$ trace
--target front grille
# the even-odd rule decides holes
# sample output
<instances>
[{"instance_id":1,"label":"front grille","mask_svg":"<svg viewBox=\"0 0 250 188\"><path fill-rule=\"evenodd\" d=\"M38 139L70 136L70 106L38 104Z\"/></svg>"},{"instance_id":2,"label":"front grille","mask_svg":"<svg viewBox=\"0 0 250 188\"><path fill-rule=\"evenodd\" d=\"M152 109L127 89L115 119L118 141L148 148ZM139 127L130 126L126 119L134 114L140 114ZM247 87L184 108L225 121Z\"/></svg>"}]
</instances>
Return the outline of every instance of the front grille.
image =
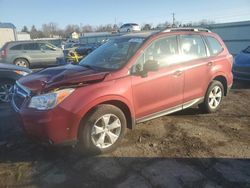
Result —
<instances>
[{"instance_id":1,"label":"front grille","mask_svg":"<svg viewBox=\"0 0 250 188\"><path fill-rule=\"evenodd\" d=\"M30 91L28 90L17 82L13 88L13 92L12 101L13 104L16 109L16 110L20 110L20 109L29 95L30 95Z\"/></svg>"}]
</instances>

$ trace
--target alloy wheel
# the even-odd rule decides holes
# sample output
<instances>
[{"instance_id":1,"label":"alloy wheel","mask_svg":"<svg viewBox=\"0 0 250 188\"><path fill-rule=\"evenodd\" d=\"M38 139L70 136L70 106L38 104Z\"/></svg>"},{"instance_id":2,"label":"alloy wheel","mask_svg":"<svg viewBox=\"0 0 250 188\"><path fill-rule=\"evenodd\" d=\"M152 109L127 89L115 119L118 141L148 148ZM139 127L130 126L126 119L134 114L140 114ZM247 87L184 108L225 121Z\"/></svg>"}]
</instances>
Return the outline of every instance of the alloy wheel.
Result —
<instances>
[{"instance_id":1,"label":"alloy wheel","mask_svg":"<svg viewBox=\"0 0 250 188\"><path fill-rule=\"evenodd\" d=\"M0 101L3 102L9 102L10 100L10 96L12 88L12 85L7 83L3 83L5 84L0 84Z\"/></svg>"},{"instance_id":2,"label":"alloy wheel","mask_svg":"<svg viewBox=\"0 0 250 188\"><path fill-rule=\"evenodd\" d=\"M121 122L119 118L113 114L105 114L97 120L92 128L91 133L91 139L95 146L101 149L107 148L111 146L116 142L119 137L121 133Z\"/></svg>"},{"instance_id":3,"label":"alloy wheel","mask_svg":"<svg viewBox=\"0 0 250 188\"><path fill-rule=\"evenodd\" d=\"M14 63L18 66L27 68L27 64L25 60L19 60Z\"/></svg>"},{"instance_id":4,"label":"alloy wheel","mask_svg":"<svg viewBox=\"0 0 250 188\"><path fill-rule=\"evenodd\" d=\"M215 86L211 91L209 94L208 101L210 108L215 109L218 107L221 101L222 97L222 91L220 87L219 86Z\"/></svg>"}]
</instances>

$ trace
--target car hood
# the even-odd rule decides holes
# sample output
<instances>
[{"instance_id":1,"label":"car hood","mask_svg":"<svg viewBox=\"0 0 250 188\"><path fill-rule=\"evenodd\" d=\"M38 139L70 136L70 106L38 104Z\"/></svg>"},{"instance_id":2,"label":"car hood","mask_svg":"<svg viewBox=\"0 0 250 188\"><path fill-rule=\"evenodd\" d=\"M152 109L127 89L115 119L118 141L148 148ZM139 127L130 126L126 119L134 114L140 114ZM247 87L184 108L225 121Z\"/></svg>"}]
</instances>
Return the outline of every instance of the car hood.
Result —
<instances>
[{"instance_id":1,"label":"car hood","mask_svg":"<svg viewBox=\"0 0 250 188\"><path fill-rule=\"evenodd\" d=\"M70 64L68 65L51 68L44 69L37 72L31 74L18 80L19 83L33 92L38 94L47 92L54 89L69 87L78 87L102 81L106 76L110 72L99 71L87 68L79 65L74 65Z\"/></svg>"},{"instance_id":2,"label":"car hood","mask_svg":"<svg viewBox=\"0 0 250 188\"><path fill-rule=\"evenodd\" d=\"M29 69L22 67L10 64L8 64L0 63L0 69L3 70L8 70L19 71L23 71L29 73L33 72Z\"/></svg>"}]
</instances>

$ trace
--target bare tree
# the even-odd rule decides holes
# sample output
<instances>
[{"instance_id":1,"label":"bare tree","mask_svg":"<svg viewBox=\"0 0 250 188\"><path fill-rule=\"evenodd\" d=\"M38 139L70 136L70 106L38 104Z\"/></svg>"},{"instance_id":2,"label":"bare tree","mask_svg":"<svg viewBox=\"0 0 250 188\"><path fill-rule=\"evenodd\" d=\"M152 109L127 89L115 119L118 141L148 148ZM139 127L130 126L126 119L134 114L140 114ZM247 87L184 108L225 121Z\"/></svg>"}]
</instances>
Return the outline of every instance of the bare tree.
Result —
<instances>
[{"instance_id":1,"label":"bare tree","mask_svg":"<svg viewBox=\"0 0 250 188\"><path fill-rule=\"evenodd\" d=\"M96 31L99 32L112 32L113 31L113 27L112 24L107 24L105 25L101 25L97 26Z\"/></svg>"},{"instance_id":2,"label":"bare tree","mask_svg":"<svg viewBox=\"0 0 250 188\"><path fill-rule=\"evenodd\" d=\"M146 23L148 24L143 24L142 26L142 30L147 30L145 31L150 30L152 29L152 24L150 24Z\"/></svg>"},{"instance_id":3,"label":"bare tree","mask_svg":"<svg viewBox=\"0 0 250 188\"><path fill-rule=\"evenodd\" d=\"M78 25L74 25L70 24L72 25L67 25L64 31L65 37L70 37L70 35L74 32L80 33L80 27Z\"/></svg>"},{"instance_id":4,"label":"bare tree","mask_svg":"<svg viewBox=\"0 0 250 188\"><path fill-rule=\"evenodd\" d=\"M43 32L39 30L36 29L35 25L32 25L30 32L31 39L42 38L46 37L45 36Z\"/></svg>"},{"instance_id":5,"label":"bare tree","mask_svg":"<svg viewBox=\"0 0 250 188\"><path fill-rule=\"evenodd\" d=\"M42 30L45 36L47 37L51 37L51 38L56 35L58 35L58 29L59 31L58 24L54 23L55 22L51 22L47 24L43 24L42 26Z\"/></svg>"},{"instance_id":6,"label":"bare tree","mask_svg":"<svg viewBox=\"0 0 250 188\"><path fill-rule=\"evenodd\" d=\"M85 25L80 28L82 33L87 33L95 31L94 30L92 26L90 25Z\"/></svg>"}]
</instances>

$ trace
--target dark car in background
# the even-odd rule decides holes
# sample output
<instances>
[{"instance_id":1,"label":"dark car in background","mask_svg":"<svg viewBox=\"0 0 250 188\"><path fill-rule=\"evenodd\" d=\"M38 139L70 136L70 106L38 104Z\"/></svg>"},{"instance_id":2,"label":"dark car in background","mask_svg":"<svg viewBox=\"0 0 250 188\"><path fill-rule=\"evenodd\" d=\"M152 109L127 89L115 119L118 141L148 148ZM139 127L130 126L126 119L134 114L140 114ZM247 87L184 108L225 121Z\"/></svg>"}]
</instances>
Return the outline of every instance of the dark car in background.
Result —
<instances>
[{"instance_id":1,"label":"dark car in background","mask_svg":"<svg viewBox=\"0 0 250 188\"><path fill-rule=\"evenodd\" d=\"M57 65L56 63L57 63L56 59L62 57L63 57L63 53L62 49L58 48L55 46L47 42L43 41L34 41L30 40L32 41L19 41L7 42L2 48L0 54L0 63L5 63L12 64L27 68L36 67L45 67Z\"/></svg>"},{"instance_id":2,"label":"dark car in background","mask_svg":"<svg viewBox=\"0 0 250 188\"><path fill-rule=\"evenodd\" d=\"M236 56L235 57L233 66L233 70L234 78L240 80L249 80L250 82L250 47L249 45L246 49L241 52Z\"/></svg>"},{"instance_id":3,"label":"dark car in background","mask_svg":"<svg viewBox=\"0 0 250 188\"><path fill-rule=\"evenodd\" d=\"M31 73L32 71L29 69L13 65L5 64L0 63L0 102L9 102L9 95L11 91L12 86L14 85L16 80Z\"/></svg>"}]
</instances>

